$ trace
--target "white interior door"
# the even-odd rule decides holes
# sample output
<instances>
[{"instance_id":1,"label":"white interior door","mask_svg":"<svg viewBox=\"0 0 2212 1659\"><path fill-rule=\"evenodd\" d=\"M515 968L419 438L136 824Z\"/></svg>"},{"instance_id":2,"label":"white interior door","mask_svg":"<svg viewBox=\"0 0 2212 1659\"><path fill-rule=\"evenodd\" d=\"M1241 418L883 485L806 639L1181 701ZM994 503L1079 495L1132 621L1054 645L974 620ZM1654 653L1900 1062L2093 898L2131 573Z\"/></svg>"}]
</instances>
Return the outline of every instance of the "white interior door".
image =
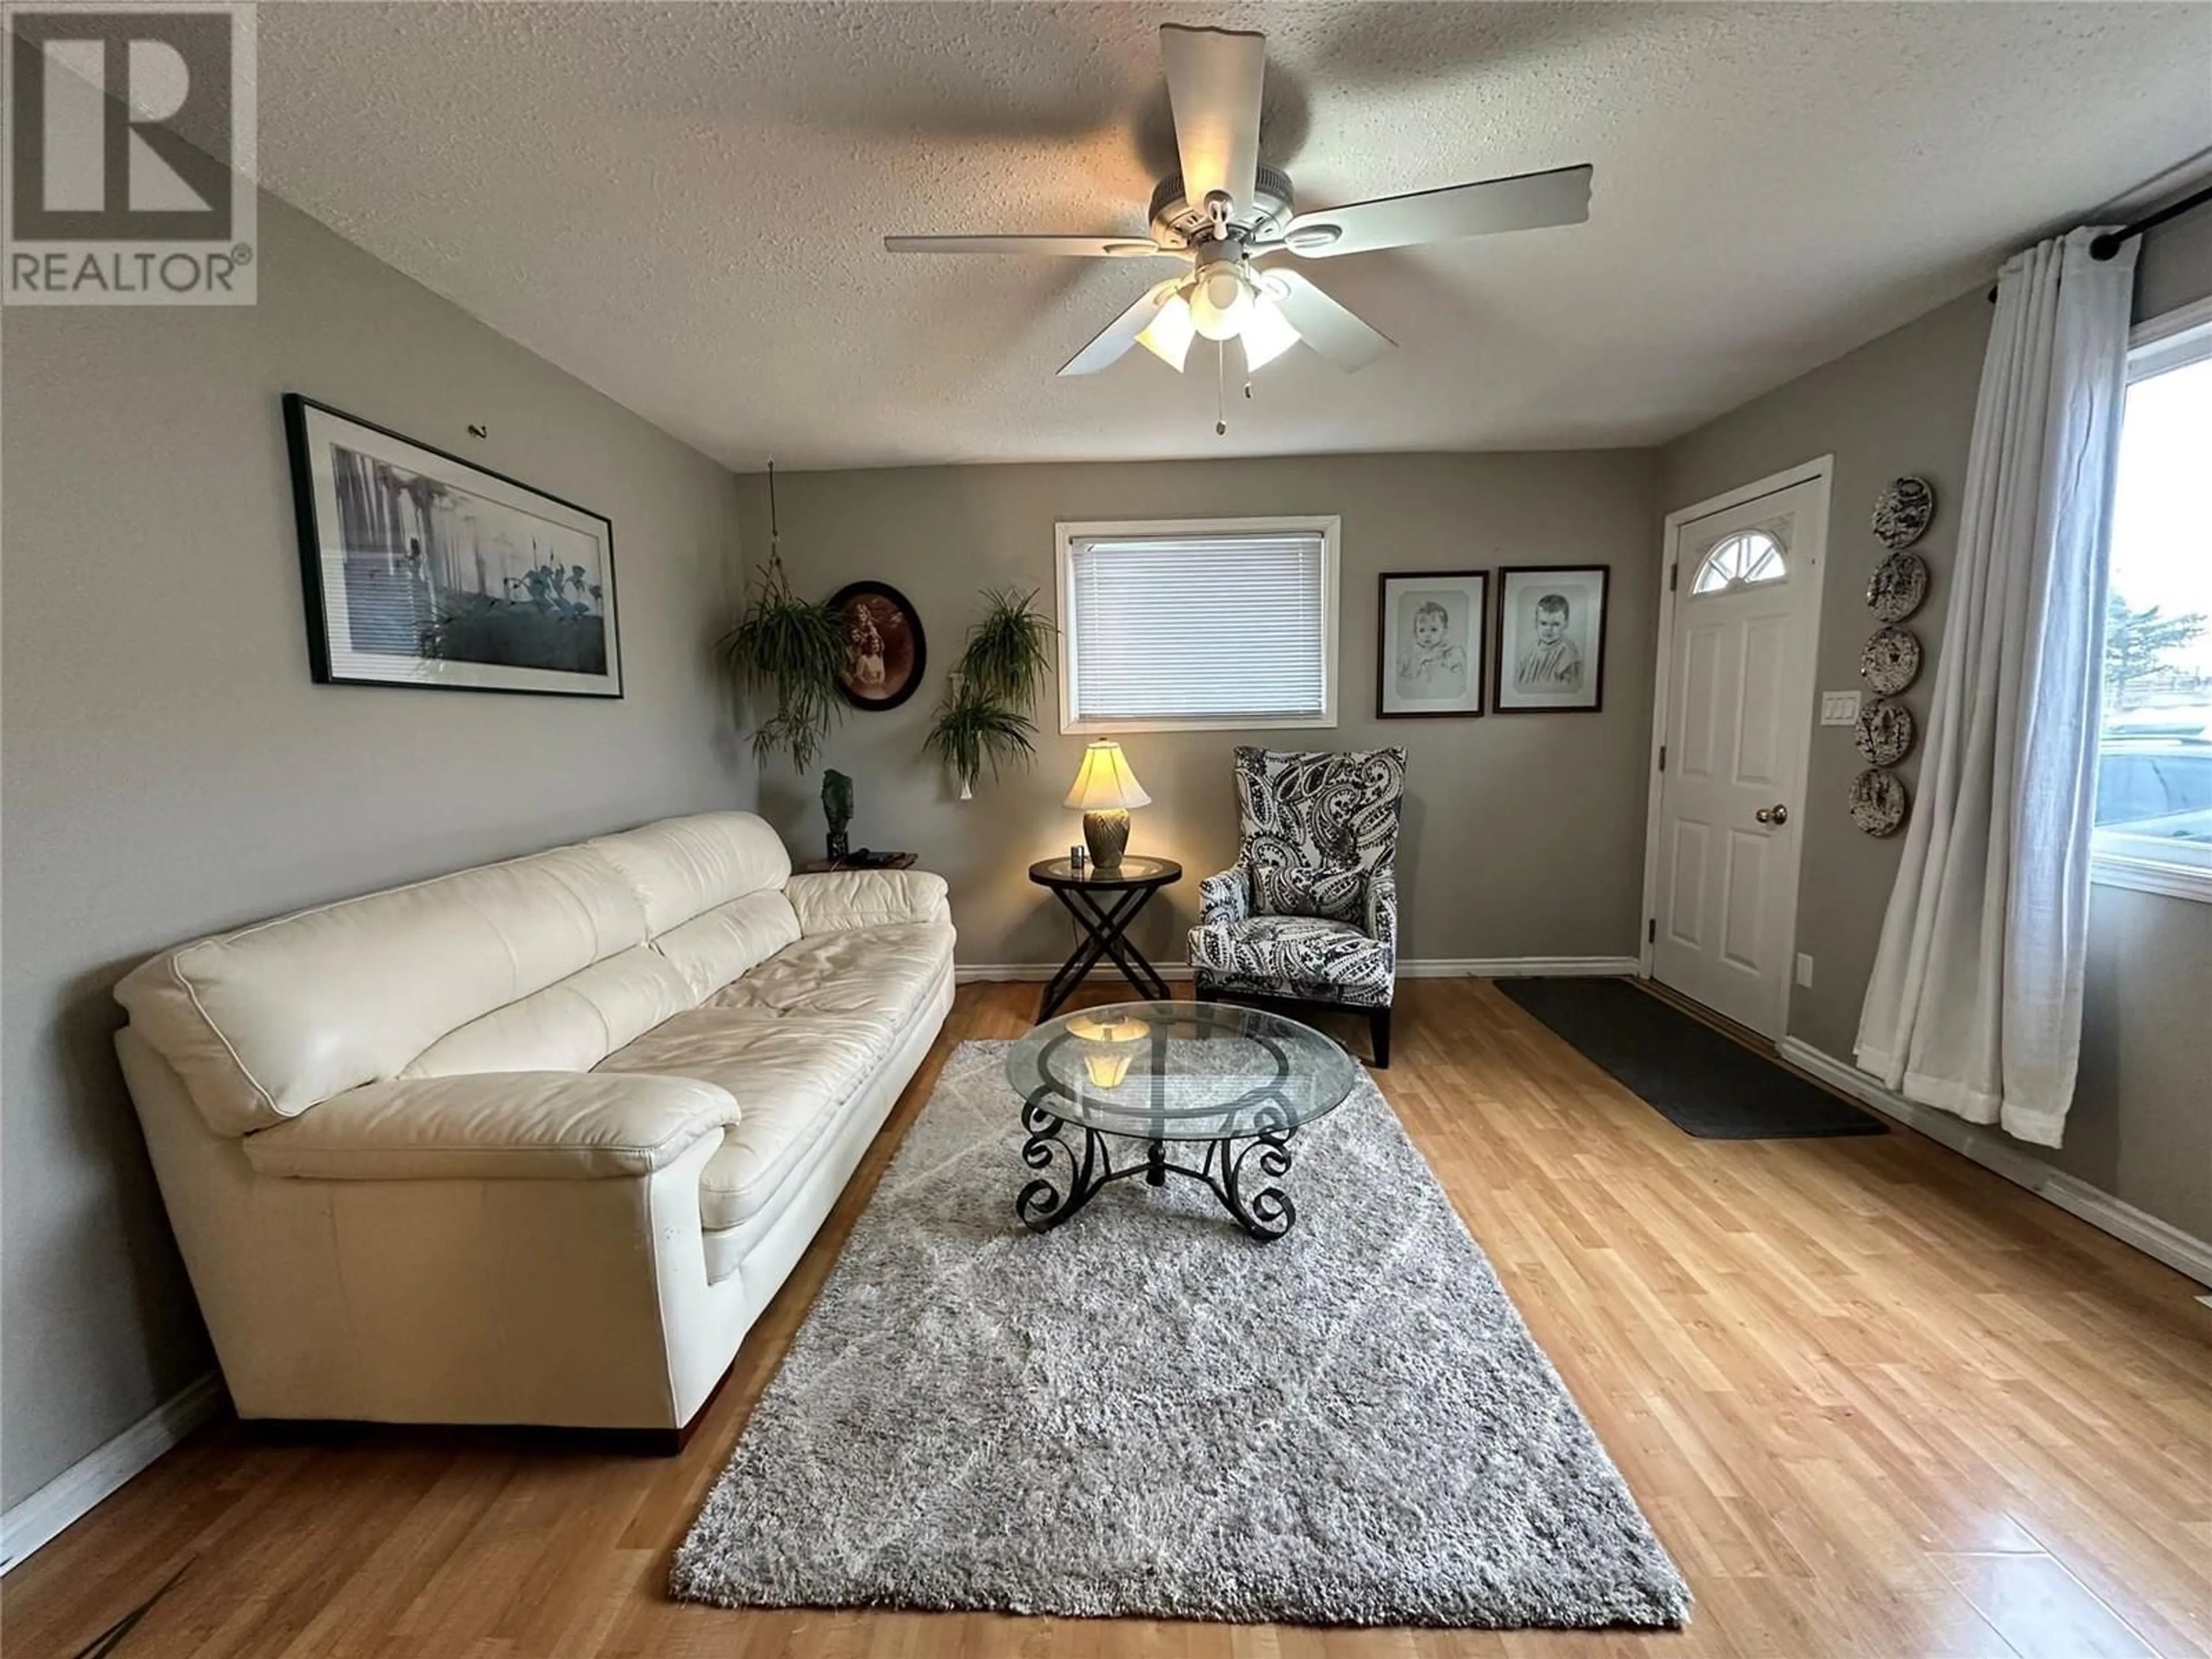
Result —
<instances>
[{"instance_id":1,"label":"white interior door","mask_svg":"<svg viewBox=\"0 0 2212 1659\"><path fill-rule=\"evenodd\" d=\"M1677 525L1670 583L1671 632L1660 751L1652 890L1652 972L1657 980L1751 1029L1778 1038L1784 1030L1794 951L1795 915L1827 488L1822 475Z\"/></svg>"}]
</instances>

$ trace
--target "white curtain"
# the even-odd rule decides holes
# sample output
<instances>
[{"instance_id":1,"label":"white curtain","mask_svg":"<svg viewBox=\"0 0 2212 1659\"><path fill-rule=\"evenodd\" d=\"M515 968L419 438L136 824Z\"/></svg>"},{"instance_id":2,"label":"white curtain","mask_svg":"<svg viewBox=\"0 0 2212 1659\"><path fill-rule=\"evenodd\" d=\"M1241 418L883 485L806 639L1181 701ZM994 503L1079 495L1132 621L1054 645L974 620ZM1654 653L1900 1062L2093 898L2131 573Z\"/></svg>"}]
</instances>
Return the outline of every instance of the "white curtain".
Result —
<instances>
[{"instance_id":1,"label":"white curtain","mask_svg":"<svg viewBox=\"0 0 2212 1659\"><path fill-rule=\"evenodd\" d=\"M2042 1145L2059 1145L2078 1060L2112 497L2124 391L2136 241L2106 262L2091 258L2087 228L2023 252L2003 266L1981 381L1919 779L1856 1039L1858 1063L1906 1097Z\"/></svg>"}]
</instances>

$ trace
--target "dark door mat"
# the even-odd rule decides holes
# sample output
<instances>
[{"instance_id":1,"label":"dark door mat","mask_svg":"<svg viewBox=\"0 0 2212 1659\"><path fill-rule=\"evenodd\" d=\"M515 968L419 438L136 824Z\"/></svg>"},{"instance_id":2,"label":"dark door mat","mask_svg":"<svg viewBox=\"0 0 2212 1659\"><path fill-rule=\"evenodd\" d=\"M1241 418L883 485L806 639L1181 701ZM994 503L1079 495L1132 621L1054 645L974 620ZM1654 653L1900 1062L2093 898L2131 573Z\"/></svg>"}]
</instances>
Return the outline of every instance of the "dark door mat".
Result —
<instances>
[{"instance_id":1,"label":"dark door mat","mask_svg":"<svg viewBox=\"0 0 2212 1659\"><path fill-rule=\"evenodd\" d=\"M1686 1133L1699 1138L1737 1139L1832 1137L1887 1133L1885 1123L1622 979L1510 978L1495 981L1498 989Z\"/></svg>"}]
</instances>

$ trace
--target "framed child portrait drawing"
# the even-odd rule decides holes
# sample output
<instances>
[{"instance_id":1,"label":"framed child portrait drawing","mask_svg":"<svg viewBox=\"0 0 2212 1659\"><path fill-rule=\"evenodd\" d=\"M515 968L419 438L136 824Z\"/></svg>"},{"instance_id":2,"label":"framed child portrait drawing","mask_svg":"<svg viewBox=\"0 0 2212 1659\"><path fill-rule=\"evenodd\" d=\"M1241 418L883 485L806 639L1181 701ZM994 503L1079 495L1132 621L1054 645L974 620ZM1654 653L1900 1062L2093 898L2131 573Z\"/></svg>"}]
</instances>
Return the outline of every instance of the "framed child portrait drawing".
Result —
<instances>
[{"instance_id":1,"label":"framed child portrait drawing","mask_svg":"<svg viewBox=\"0 0 2212 1659\"><path fill-rule=\"evenodd\" d=\"M1492 706L1498 713L1595 711L1601 708L1608 566L1501 568L1492 671Z\"/></svg>"},{"instance_id":2,"label":"framed child portrait drawing","mask_svg":"<svg viewBox=\"0 0 2212 1659\"><path fill-rule=\"evenodd\" d=\"M1473 570L1383 573L1379 577L1376 717L1382 719L1482 715L1487 572Z\"/></svg>"}]
</instances>

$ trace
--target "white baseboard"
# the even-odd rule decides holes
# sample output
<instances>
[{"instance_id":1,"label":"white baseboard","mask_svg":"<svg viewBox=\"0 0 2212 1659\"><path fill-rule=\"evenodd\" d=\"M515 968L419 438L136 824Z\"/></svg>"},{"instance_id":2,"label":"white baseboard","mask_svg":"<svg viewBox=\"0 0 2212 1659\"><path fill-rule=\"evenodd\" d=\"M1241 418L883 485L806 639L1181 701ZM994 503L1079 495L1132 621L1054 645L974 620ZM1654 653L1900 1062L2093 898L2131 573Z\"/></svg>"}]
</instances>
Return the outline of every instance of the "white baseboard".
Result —
<instances>
[{"instance_id":1,"label":"white baseboard","mask_svg":"<svg viewBox=\"0 0 2212 1659\"><path fill-rule=\"evenodd\" d=\"M10 1570L85 1514L223 1409L227 1401L219 1373L210 1370L0 1516L0 1574Z\"/></svg>"},{"instance_id":2,"label":"white baseboard","mask_svg":"<svg viewBox=\"0 0 2212 1659\"><path fill-rule=\"evenodd\" d=\"M956 963L954 973L956 982L1042 982L1049 981L1059 972L1062 963ZM1185 981L1192 977L1187 963L1162 963L1153 964L1162 978L1169 981ZM1101 982L1118 982L1118 975L1109 963L1103 962L1092 972L1091 978Z\"/></svg>"},{"instance_id":3,"label":"white baseboard","mask_svg":"<svg viewBox=\"0 0 2212 1659\"><path fill-rule=\"evenodd\" d=\"M1640 965L1633 957L1530 957L1505 958L1446 958L1401 960L1397 971L1401 979L1474 977L1595 976L1635 975ZM963 963L956 965L955 978L957 982L994 981L1046 981L1058 973L1060 963ZM1185 962L1155 964L1163 979L1170 981L1188 981L1192 972ZM1104 963L1093 972L1110 979L1114 971Z\"/></svg>"},{"instance_id":4,"label":"white baseboard","mask_svg":"<svg viewBox=\"0 0 2212 1659\"><path fill-rule=\"evenodd\" d=\"M2072 1175L2053 1168L1991 1127L1974 1124L1893 1093L1869 1074L1796 1038L1785 1036L1777 1046L1782 1058L1875 1109L1908 1126L2195 1280L2212 1286L2212 1243L2199 1239Z\"/></svg>"},{"instance_id":5,"label":"white baseboard","mask_svg":"<svg viewBox=\"0 0 2212 1659\"><path fill-rule=\"evenodd\" d=\"M1635 957L1525 957L1504 958L1437 958L1401 961L1397 972L1401 978L1608 977L1637 975L1640 964Z\"/></svg>"}]
</instances>

